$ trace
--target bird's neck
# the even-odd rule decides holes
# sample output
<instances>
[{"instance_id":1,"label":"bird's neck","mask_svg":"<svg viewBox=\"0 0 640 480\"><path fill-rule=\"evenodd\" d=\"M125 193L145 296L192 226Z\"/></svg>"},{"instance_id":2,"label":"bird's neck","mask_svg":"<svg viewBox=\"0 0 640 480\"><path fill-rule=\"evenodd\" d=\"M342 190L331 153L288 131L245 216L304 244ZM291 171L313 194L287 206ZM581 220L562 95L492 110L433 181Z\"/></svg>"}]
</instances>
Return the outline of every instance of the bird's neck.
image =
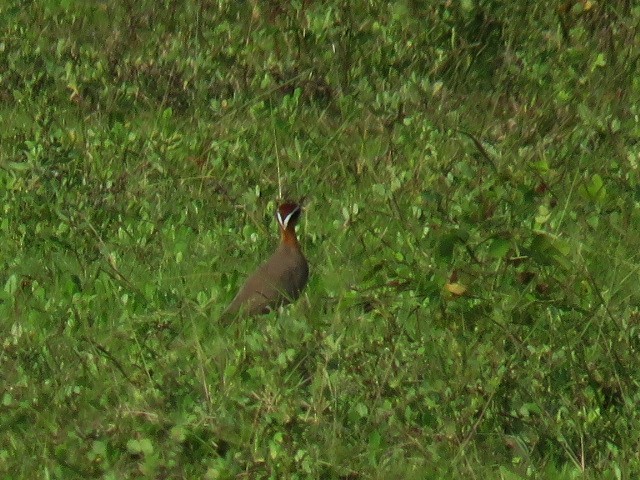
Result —
<instances>
[{"instance_id":1,"label":"bird's neck","mask_svg":"<svg viewBox=\"0 0 640 480\"><path fill-rule=\"evenodd\" d=\"M285 229L281 229L281 243L287 245L297 248L299 248L299 243L296 236L295 231L295 227L291 226L291 227Z\"/></svg>"}]
</instances>

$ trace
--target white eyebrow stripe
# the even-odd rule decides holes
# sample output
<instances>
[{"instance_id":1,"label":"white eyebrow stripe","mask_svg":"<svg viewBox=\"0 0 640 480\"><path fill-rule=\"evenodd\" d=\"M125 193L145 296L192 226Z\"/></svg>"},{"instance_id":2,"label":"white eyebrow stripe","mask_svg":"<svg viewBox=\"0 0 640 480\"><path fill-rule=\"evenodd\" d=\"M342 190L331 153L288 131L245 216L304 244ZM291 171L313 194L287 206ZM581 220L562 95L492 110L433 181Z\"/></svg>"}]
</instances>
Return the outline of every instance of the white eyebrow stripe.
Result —
<instances>
[{"instance_id":1,"label":"white eyebrow stripe","mask_svg":"<svg viewBox=\"0 0 640 480\"><path fill-rule=\"evenodd\" d=\"M283 220L281 215L279 211L278 211L277 215L279 223L281 224L284 229L286 229L290 220L294 214L295 214L300 210L300 206L296 206L296 208L289 213Z\"/></svg>"}]
</instances>

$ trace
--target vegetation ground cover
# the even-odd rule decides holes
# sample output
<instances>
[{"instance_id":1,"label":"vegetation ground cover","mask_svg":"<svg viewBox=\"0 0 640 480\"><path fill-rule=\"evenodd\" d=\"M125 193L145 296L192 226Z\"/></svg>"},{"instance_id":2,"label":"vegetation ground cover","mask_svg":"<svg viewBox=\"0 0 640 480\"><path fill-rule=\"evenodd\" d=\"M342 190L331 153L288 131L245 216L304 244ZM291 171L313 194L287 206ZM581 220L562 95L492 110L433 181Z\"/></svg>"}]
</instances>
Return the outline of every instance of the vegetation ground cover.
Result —
<instances>
[{"instance_id":1,"label":"vegetation ground cover","mask_svg":"<svg viewBox=\"0 0 640 480\"><path fill-rule=\"evenodd\" d=\"M552 478L635 478L640 472L639 351L640 143L640 8L629 1L500 2L495 0L418 2L332 1L325 2L67 1L9 2L0 5L0 367L0 471L4 478ZM313 274L303 299L280 312L226 326L215 322L243 279L277 242L273 214L279 195L309 198L299 234Z\"/></svg>"}]
</instances>

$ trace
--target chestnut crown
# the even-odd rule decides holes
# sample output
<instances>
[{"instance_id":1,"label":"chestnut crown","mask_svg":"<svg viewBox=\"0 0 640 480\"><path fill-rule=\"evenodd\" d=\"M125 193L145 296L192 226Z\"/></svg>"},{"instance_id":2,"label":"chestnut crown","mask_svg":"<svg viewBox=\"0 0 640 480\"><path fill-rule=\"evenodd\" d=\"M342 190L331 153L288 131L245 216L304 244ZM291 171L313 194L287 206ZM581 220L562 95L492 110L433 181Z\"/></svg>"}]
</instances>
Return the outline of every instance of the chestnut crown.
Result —
<instances>
[{"instance_id":1,"label":"chestnut crown","mask_svg":"<svg viewBox=\"0 0 640 480\"><path fill-rule=\"evenodd\" d=\"M287 202L289 203L284 203L279 206L276 215L277 220L280 226L284 231L290 228L294 228L300 217L302 211L302 207L299 203Z\"/></svg>"}]
</instances>

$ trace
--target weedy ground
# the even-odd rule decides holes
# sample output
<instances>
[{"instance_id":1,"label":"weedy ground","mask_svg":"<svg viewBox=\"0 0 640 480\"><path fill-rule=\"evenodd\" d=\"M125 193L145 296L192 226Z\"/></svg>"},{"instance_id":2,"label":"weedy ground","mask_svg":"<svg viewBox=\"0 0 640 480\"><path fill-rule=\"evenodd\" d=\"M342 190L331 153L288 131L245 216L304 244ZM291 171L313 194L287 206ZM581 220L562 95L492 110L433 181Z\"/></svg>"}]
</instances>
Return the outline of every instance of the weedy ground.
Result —
<instances>
[{"instance_id":1,"label":"weedy ground","mask_svg":"<svg viewBox=\"0 0 640 480\"><path fill-rule=\"evenodd\" d=\"M609 479L636 478L640 473L640 289L640 67L639 7L628 1L501 2L492 0L452 2L323 2L67 1L10 2L0 6L0 396L0 471L4 478L304 478L361 479L490 478ZM299 233L313 273L303 299L284 311L223 326L215 321L245 277L273 248L278 239L273 214L280 193L287 198L309 197Z\"/></svg>"}]
</instances>

